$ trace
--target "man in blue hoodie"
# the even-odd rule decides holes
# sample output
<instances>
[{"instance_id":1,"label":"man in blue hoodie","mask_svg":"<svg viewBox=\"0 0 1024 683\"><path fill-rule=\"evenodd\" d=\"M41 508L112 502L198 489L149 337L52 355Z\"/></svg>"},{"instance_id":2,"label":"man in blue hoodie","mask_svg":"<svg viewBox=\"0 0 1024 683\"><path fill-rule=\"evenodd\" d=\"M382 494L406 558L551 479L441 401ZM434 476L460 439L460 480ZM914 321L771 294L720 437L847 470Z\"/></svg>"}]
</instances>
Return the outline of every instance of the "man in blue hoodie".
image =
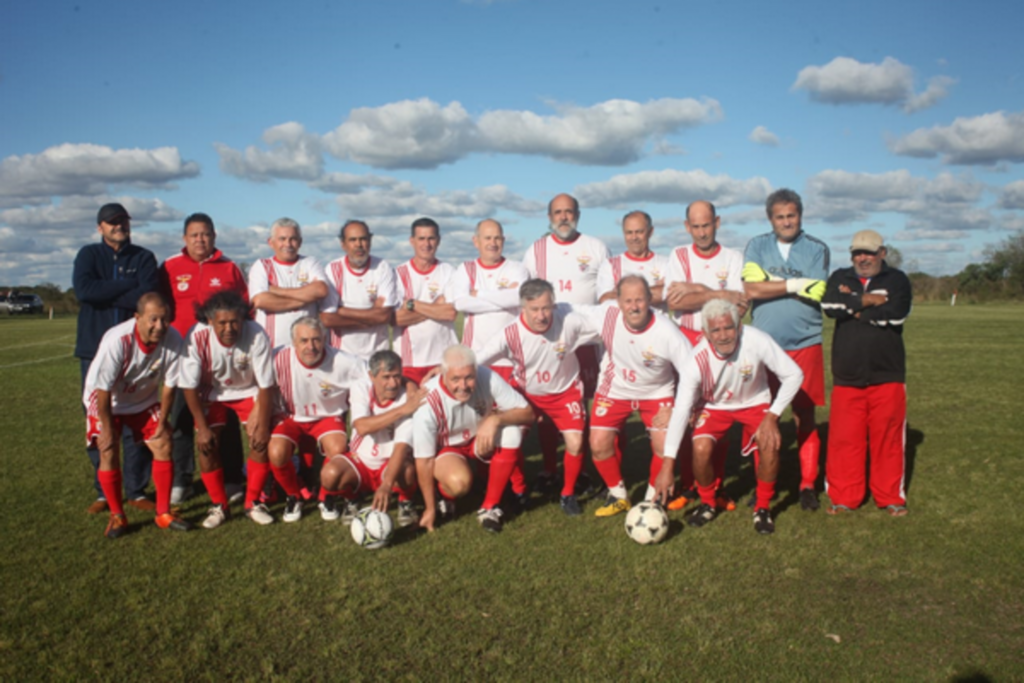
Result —
<instances>
[{"instance_id":1,"label":"man in blue hoodie","mask_svg":"<svg viewBox=\"0 0 1024 683\"><path fill-rule=\"evenodd\" d=\"M83 383L102 337L107 330L133 316L140 296L158 289L157 262L153 252L130 243L130 216L124 206L118 203L102 205L97 216L97 230L102 237L100 242L84 246L76 256L73 273L73 287L80 306L75 354L80 360ZM155 504L144 495L149 478L149 463L145 453L135 445L133 438L126 429L123 438L125 500L128 505L140 510L155 511ZM108 506L98 481L93 479L98 498L86 510L92 515L107 510ZM86 448L95 471L99 466L99 452L94 448Z\"/></svg>"}]
</instances>

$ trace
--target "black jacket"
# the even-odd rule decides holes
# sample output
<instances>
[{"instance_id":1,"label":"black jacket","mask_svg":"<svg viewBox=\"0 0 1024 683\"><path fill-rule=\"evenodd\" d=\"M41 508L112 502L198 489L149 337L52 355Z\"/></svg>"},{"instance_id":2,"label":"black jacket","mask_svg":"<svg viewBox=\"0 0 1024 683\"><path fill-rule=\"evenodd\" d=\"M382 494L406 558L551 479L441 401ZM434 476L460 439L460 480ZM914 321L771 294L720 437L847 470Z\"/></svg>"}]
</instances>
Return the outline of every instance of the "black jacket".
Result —
<instances>
[{"instance_id":1,"label":"black jacket","mask_svg":"<svg viewBox=\"0 0 1024 683\"><path fill-rule=\"evenodd\" d=\"M157 263L153 252L129 243L116 252L103 241L82 247L75 259L72 284L80 305L75 356L87 360L94 358L100 341L106 331L134 314L139 296L158 289Z\"/></svg>"},{"instance_id":2,"label":"black jacket","mask_svg":"<svg viewBox=\"0 0 1024 683\"><path fill-rule=\"evenodd\" d=\"M889 301L880 306L862 307L861 298L866 289L852 267L837 270L828 279L826 291L821 304L823 313L836 320L831 360L834 385L860 387L895 382L904 383L906 374L904 345L902 337L903 323L910 313L912 298L911 283L904 273L883 263L882 271L867 283L867 293L885 293ZM840 292L840 285L845 285L851 293ZM860 318L854 317L854 313L860 313Z\"/></svg>"}]
</instances>

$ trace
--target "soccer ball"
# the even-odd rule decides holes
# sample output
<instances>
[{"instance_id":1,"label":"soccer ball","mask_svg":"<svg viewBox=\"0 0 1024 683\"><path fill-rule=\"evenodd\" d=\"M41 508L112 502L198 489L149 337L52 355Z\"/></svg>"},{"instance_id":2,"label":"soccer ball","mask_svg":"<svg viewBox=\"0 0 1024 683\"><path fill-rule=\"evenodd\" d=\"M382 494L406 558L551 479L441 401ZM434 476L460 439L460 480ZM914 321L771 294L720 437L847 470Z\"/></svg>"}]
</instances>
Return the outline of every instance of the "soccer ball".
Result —
<instances>
[{"instance_id":1,"label":"soccer ball","mask_svg":"<svg viewBox=\"0 0 1024 683\"><path fill-rule=\"evenodd\" d=\"M628 536L634 541L642 545L656 544L663 540L667 533L669 524L669 519L664 509L658 504L651 502L643 502L630 509L625 520L625 529Z\"/></svg>"},{"instance_id":2,"label":"soccer ball","mask_svg":"<svg viewBox=\"0 0 1024 683\"><path fill-rule=\"evenodd\" d=\"M394 527L391 517L387 513L376 510L370 507L366 507L359 511L351 523L350 529L353 540L361 547L369 549L381 548L387 545L391 539Z\"/></svg>"}]
</instances>

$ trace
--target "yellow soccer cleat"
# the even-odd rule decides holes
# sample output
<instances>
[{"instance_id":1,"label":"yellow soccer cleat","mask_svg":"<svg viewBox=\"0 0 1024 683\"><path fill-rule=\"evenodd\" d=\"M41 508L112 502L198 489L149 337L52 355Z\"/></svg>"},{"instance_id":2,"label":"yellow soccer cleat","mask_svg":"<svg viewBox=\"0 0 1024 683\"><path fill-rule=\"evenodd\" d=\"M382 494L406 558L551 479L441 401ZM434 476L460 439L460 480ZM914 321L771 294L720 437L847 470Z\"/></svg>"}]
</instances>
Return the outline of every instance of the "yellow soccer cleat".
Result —
<instances>
[{"instance_id":1,"label":"yellow soccer cleat","mask_svg":"<svg viewBox=\"0 0 1024 683\"><path fill-rule=\"evenodd\" d=\"M609 496L605 505L595 511L595 516L600 517L609 517L621 513L626 512L631 509L631 504L628 499Z\"/></svg>"}]
</instances>

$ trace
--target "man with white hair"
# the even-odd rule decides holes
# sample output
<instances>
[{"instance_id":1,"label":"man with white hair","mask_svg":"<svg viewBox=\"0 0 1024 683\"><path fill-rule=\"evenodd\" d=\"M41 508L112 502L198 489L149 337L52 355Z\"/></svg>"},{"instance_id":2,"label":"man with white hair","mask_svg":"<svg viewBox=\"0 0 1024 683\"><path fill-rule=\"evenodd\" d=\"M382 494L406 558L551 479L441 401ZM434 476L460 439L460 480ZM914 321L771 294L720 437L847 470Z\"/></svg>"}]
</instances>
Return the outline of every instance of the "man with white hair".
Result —
<instances>
[{"instance_id":1,"label":"man with white hair","mask_svg":"<svg viewBox=\"0 0 1024 683\"><path fill-rule=\"evenodd\" d=\"M300 487L292 461L292 454L303 437L311 437L317 441L326 460L345 454L347 446L345 415L349 408L349 394L354 386L366 380L366 363L359 358L330 347L327 343L327 330L317 316L305 316L293 322L291 332L291 345L278 348L274 362L280 397L280 411L286 417L273 428L268 449L271 470L287 496L282 520L286 522L298 522L302 515ZM262 482L250 482L250 491L255 486L262 488Z\"/></svg>"},{"instance_id":2,"label":"man with white hair","mask_svg":"<svg viewBox=\"0 0 1024 683\"><path fill-rule=\"evenodd\" d=\"M302 240L301 228L297 222L289 218L280 218L273 223L268 243L275 255L271 258L261 259L252 266L249 273L249 299L255 311L255 319L266 331L274 348L290 343L291 325L300 318L319 315L321 300L328 295L327 279L321 264L316 258L300 255Z\"/></svg>"},{"instance_id":3,"label":"man with white hair","mask_svg":"<svg viewBox=\"0 0 1024 683\"><path fill-rule=\"evenodd\" d=\"M477 514L478 521L488 531L501 532L504 522L504 514L499 505L513 469L519 459L523 425L532 424L535 415L524 398L507 384L498 374L483 366L478 366L475 355L468 347L457 345L448 348L443 355L440 374L425 382L426 402L413 414L413 448L419 484L426 505L419 525L432 531L439 506L443 517L454 516L454 500L467 494L472 484L471 458L490 465L485 499ZM437 490L442 498L437 500Z\"/></svg>"},{"instance_id":4,"label":"man with white hair","mask_svg":"<svg viewBox=\"0 0 1024 683\"><path fill-rule=\"evenodd\" d=\"M714 444L737 422L743 425L743 455L754 453L757 479L753 529L760 534L774 533L774 523L769 511L779 467L778 457L781 440L778 424L779 417L795 396L803 380L803 373L794 361L765 332L741 324L738 307L726 299L713 299L701 309L704 336L682 366L666 441L665 458L655 483L656 498L666 502L674 489L673 460L695 407L699 410L693 432L693 468L701 503L687 520L694 527L703 526L717 517L715 501L715 476L712 458ZM768 381L769 370L780 379L779 391L773 401Z\"/></svg>"}]
</instances>

